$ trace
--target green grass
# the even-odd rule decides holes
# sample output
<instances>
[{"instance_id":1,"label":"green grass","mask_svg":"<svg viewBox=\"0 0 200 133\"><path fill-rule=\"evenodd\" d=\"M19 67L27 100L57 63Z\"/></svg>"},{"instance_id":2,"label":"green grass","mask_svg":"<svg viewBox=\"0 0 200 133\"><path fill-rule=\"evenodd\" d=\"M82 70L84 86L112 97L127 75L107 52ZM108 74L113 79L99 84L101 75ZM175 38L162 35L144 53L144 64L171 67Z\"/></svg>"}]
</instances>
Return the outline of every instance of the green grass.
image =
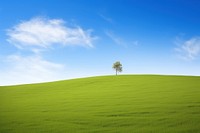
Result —
<instances>
[{"instance_id":1,"label":"green grass","mask_svg":"<svg viewBox=\"0 0 200 133\"><path fill-rule=\"evenodd\" d=\"M48 83L14 86L0 87L0 133L45 133L43 132L62 133L90 132L99 133L111 132L118 133L195 133L200 132L200 77L184 76L165 76L143 75L126 75L122 76L105 76L70 80Z\"/></svg>"}]
</instances>

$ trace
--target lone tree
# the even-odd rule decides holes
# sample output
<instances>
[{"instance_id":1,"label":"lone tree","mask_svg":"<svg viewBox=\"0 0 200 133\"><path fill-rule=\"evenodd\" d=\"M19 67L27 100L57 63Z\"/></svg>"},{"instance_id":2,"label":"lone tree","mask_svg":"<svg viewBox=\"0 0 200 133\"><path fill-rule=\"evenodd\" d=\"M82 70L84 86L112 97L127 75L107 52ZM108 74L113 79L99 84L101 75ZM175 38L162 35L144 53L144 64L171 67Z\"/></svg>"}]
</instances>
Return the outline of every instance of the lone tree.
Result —
<instances>
[{"instance_id":1,"label":"lone tree","mask_svg":"<svg viewBox=\"0 0 200 133\"><path fill-rule=\"evenodd\" d=\"M116 76L117 74L117 72L122 72L122 64L118 61L113 64L113 69L117 70L116 71Z\"/></svg>"}]
</instances>

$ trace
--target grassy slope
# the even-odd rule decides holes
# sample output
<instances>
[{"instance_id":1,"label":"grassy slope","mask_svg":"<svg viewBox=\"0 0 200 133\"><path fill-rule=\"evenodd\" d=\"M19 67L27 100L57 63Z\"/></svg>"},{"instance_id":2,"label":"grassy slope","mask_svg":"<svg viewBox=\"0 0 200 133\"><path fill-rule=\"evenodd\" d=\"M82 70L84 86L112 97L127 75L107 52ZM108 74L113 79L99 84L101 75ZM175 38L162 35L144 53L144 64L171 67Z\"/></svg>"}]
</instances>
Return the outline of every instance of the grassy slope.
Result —
<instances>
[{"instance_id":1,"label":"grassy slope","mask_svg":"<svg viewBox=\"0 0 200 133\"><path fill-rule=\"evenodd\" d=\"M92 132L124 132L139 132L137 133L153 132L184 133L200 132L200 77L163 76L144 76L112 76L98 77L79 79L50 83L18 86L4 87L0 87L0 132L4 133L9 132L25 133L38 132Z\"/></svg>"}]
</instances>

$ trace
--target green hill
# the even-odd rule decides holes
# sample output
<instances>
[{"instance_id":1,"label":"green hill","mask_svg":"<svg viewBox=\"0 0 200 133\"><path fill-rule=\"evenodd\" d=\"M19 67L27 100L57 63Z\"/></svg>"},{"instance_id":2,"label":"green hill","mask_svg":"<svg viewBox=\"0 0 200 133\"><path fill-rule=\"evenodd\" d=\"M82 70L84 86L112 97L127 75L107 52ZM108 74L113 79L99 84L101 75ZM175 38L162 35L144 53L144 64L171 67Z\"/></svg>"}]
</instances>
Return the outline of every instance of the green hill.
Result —
<instances>
[{"instance_id":1,"label":"green hill","mask_svg":"<svg viewBox=\"0 0 200 133\"><path fill-rule=\"evenodd\" d=\"M125 75L123 76L105 76L70 80L48 83L1 87L0 88L0 133L38 133L42 132L63 133L89 132L102 133L108 132L121 133L182 133L195 133L200 132L200 77L186 76L165 76L143 75Z\"/></svg>"}]
</instances>

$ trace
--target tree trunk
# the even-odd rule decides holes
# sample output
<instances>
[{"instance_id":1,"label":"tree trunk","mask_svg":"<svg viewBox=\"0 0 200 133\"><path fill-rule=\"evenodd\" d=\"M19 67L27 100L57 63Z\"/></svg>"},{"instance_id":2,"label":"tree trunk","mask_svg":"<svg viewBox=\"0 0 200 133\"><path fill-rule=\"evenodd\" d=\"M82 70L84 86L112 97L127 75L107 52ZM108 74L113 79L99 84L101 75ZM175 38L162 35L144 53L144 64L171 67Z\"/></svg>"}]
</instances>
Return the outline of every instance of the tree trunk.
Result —
<instances>
[{"instance_id":1,"label":"tree trunk","mask_svg":"<svg viewBox=\"0 0 200 133\"><path fill-rule=\"evenodd\" d=\"M116 77L117 75L117 69L116 71Z\"/></svg>"}]
</instances>

